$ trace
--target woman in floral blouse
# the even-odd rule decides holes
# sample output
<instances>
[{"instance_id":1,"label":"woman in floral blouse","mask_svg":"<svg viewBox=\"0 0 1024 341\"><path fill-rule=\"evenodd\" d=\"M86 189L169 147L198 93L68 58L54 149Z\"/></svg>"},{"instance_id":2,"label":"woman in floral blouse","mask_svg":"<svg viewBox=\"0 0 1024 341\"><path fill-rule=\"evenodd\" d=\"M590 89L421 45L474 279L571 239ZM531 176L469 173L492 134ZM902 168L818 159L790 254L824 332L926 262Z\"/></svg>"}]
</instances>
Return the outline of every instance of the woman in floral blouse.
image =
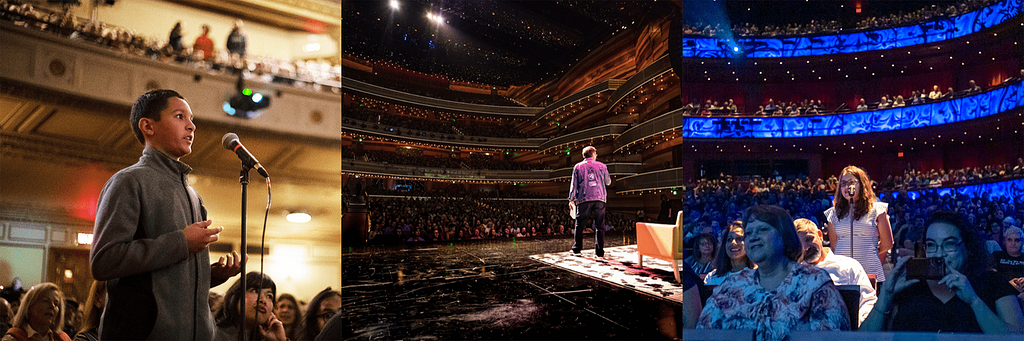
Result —
<instances>
[{"instance_id":1,"label":"woman in floral blouse","mask_svg":"<svg viewBox=\"0 0 1024 341\"><path fill-rule=\"evenodd\" d=\"M811 331L850 330L850 325L845 304L839 292L834 286L828 273L814 266L798 263L803 251L790 215L782 208L775 206L753 206L747 210L743 219L745 232L745 248L748 258L757 265L757 269L746 269L725 279L707 301L698 322L697 329L745 329L754 331L756 340L782 340L793 331Z\"/></svg>"}]
</instances>

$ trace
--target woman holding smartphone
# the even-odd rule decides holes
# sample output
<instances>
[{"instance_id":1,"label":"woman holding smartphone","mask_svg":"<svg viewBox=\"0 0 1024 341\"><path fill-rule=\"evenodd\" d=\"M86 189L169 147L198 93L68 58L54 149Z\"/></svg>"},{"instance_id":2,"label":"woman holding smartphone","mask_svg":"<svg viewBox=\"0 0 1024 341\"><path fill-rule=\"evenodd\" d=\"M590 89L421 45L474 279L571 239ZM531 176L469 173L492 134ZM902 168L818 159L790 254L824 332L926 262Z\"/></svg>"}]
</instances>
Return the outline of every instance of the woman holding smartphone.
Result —
<instances>
[{"instance_id":1,"label":"woman holding smartphone","mask_svg":"<svg viewBox=\"0 0 1024 341\"><path fill-rule=\"evenodd\" d=\"M983 240L961 215L954 212L940 211L935 213L926 224L923 243L927 257L941 259L945 267L945 274L939 279L910 279L906 270L909 256L900 258L891 272L892 278L882 286L874 308L859 328L863 331L878 331L882 330L957 333L977 333L994 334L1021 333L1024 328L1024 316L1014 288L996 273L988 271L987 258Z\"/></svg>"},{"instance_id":2,"label":"woman holding smartphone","mask_svg":"<svg viewBox=\"0 0 1024 341\"><path fill-rule=\"evenodd\" d=\"M882 262L893 245L893 236L887 212L888 203L879 202L872 188L871 181L864 170L854 166L848 166L841 171L839 186L836 190L833 206L824 212L827 219L826 225L831 249L834 253L856 259L863 267L868 274L874 274L878 283L886 280Z\"/></svg>"}]
</instances>

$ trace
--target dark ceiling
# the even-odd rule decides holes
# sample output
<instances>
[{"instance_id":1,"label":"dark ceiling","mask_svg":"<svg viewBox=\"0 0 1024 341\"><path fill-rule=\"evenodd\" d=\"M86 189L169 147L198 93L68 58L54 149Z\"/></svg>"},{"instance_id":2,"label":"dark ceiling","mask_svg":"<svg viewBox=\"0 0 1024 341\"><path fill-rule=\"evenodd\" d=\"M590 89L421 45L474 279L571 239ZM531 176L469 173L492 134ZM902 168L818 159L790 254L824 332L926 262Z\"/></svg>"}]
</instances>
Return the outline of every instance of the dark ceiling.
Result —
<instances>
[{"instance_id":1,"label":"dark ceiling","mask_svg":"<svg viewBox=\"0 0 1024 341\"><path fill-rule=\"evenodd\" d=\"M691 25L723 24L727 27L740 23L783 26L793 23L804 24L814 21L836 21L840 26L849 27L863 18L913 12L935 6L947 6L955 3L929 1L829 0L744 1L738 0L574 1L422 0L399 0L399 9L393 9L387 0L367 1L342 1L342 47L344 52L372 62L387 61L418 72L444 75L455 81L465 81L501 86L530 84L546 80L567 68L619 31L676 14L682 6L683 21ZM962 6L979 6L999 0L967 0ZM441 13L444 22L438 25L427 18L428 13Z\"/></svg>"},{"instance_id":2,"label":"dark ceiling","mask_svg":"<svg viewBox=\"0 0 1024 341\"><path fill-rule=\"evenodd\" d=\"M670 1L545 1L452 0L438 2L401 0L399 10L392 9L387 1L342 1L343 51L371 61L388 61L418 72L445 75L456 81L465 81L502 86L536 83L561 71L619 31L672 15L679 7ZM442 14L443 24L435 24L426 17L428 12Z\"/></svg>"}]
</instances>

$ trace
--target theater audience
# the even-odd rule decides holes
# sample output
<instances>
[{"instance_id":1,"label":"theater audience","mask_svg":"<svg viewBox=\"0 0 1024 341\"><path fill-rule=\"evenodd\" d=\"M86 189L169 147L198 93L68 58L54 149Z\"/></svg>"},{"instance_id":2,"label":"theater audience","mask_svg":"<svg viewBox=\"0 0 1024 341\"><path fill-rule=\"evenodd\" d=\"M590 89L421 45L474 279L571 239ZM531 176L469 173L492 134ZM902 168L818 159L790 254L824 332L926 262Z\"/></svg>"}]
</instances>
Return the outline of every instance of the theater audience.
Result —
<instances>
[{"instance_id":1,"label":"theater audience","mask_svg":"<svg viewBox=\"0 0 1024 341\"><path fill-rule=\"evenodd\" d=\"M302 328L299 332L295 340L306 341L313 341L323 329L326 324L334 315L340 311L341 305L341 298L340 294L329 287L319 293L310 301L305 315L303 319Z\"/></svg>"},{"instance_id":2,"label":"theater audience","mask_svg":"<svg viewBox=\"0 0 1024 341\"><path fill-rule=\"evenodd\" d=\"M214 341L233 341L238 339L239 334L238 325L240 319L244 320L244 334L246 339L255 341L268 340L283 341L288 340L282 322L276 318L273 311L276 293L276 284L269 276L256 272L249 272L244 277L240 276L225 293L224 304L215 316L216 326ZM244 302L245 316L239 316L239 303ZM245 280L246 292L242 292L242 280Z\"/></svg>"},{"instance_id":3,"label":"theater audience","mask_svg":"<svg viewBox=\"0 0 1024 341\"><path fill-rule=\"evenodd\" d=\"M7 300L3 298L0 298L0 331L6 332L11 326L11 321L13 317L14 313L11 308L11 306Z\"/></svg>"},{"instance_id":4,"label":"theater audience","mask_svg":"<svg viewBox=\"0 0 1024 341\"><path fill-rule=\"evenodd\" d=\"M1021 333L1024 319L1020 304L1016 296L1017 291L995 273L988 271L987 254L977 230L970 227L964 217L956 212L940 211L934 213L926 224L923 243L927 257L937 257L943 260L946 274L940 279L920 279L908 277L907 264L911 257L901 257L891 272L892 279L883 284L876 304L860 330L873 331L888 330L899 331L974 333L998 334L1011 333Z\"/></svg>"},{"instance_id":5,"label":"theater audience","mask_svg":"<svg viewBox=\"0 0 1024 341\"><path fill-rule=\"evenodd\" d=\"M746 253L757 268L744 270L727 278L716 288L703 309L698 324L698 329L745 329L754 330L755 340L782 340L794 331L850 330L850 326L844 301L825 270L800 262L803 250L791 217L785 210L777 206L759 205L748 208L742 220L744 224Z\"/></svg>"},{"instance_id":6,"label":"theater audience","mask_svg":"<svg viewBox=\"0 0 1024 341\"><path fill-rule=\"evenodd\" d=\"M704 279L704 285L719 285L729 276L748 268L754 268L754 265L747 256L744 247L744 234L742 221L734 221L722 234L721 243L715 259L715 269L708 273Z\"/></svg>"},{"instance_id":7,"label":"theater audience","mask_svg":"<svg viewBox=\"0 0 1024 341\"><path fill-rule=\"evenodd\" d=\"M823 234L816 224L809 219L801 218L794 221L797 233L800 238L804 248L803 262L826 270L832 279L834 285L838 286L845 285L856 285L860 287L859 313L858 321L863 322L870 312L877 299L874 287L860 263L849 257L838 255L823 247Z\"/></svg>"},{"instance_id":8,"label":"theater audience","mask_svg":"<svg viewBox=\"0 0 1024 341\"><path fill-rule=\"evenodd\" d=\"M70 337L61 329L64 323L64 298L58 287L52 283L44 282L31 287L23 298L18 310L12 321L12 326L3 337L2 341L28 340L39 341L69 341Z\"/></svg>"}]
</instances>

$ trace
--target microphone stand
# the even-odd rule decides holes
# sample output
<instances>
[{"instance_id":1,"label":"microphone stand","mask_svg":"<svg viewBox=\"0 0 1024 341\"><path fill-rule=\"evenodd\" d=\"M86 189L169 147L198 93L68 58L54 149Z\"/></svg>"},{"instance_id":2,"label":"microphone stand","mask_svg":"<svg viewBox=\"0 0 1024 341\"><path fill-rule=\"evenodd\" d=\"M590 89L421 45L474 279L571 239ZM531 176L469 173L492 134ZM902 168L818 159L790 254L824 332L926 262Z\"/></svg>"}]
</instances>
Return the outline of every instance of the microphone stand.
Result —
<instances>
[{"instance_id":1,"label":"microphone stand","mask_svg":"<svg viewBox=\"0 0 1024 341\"><path fill-rule=\"evenodd\" d=\"M241 234L240 249L242 250L240 276L242 299L239 300L239 309L240 311L238 325L238 341L246 341L245 332L245 296L247 292L246 284L246 245L247 197L247 186L249 183L249 171L253 168L248 166L243 162L240 174L241 194Z\"/></svg>"}]
</instances>

